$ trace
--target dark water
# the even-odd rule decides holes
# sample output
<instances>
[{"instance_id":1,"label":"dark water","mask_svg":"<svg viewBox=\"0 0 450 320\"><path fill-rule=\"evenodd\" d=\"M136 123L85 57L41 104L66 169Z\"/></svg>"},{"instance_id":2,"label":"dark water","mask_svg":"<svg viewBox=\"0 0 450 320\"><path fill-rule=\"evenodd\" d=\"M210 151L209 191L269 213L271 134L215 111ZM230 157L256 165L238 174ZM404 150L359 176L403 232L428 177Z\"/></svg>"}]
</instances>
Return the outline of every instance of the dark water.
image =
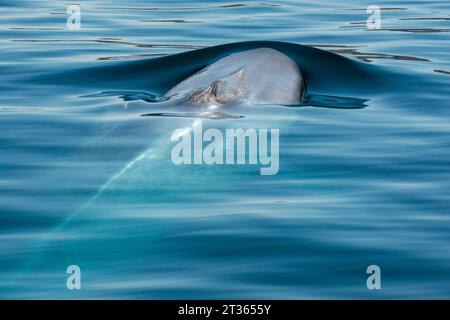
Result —
<instances>
[{"instance_id":1,"label":"dark water","mask_svg":"<svg viewBox=\"0 0 450 320\"><path fill-rule=\"evenodd\" d=\"M444 1L382 1L382 29L370 31L365 27L367 2L346 1L338 3L289 1L208 2L194 3L128 1L125 7L103 1L81 1L81 30L66 30L66 5L55 1L0 2L0 77L0 298L450 298L450 234L449 213L450 161L449 58L450 5ZM260 176L258 166L175 166L170 159L172 130L191 127L199 119L170 117L141 117L142 112L167 113L166 105L152 102L177 83L224 56L256 47L273 47L294 59L302 71L310 100L300 107L239 105L223 110L242 118L203 119L203 128L278 128L280 132L280 170L276 176ZM82 291L66 290L66 267L75 264L82 269ZM382 269L382 290L366 289L366 268L374 263Z\"/></svg>"}]
</instances>

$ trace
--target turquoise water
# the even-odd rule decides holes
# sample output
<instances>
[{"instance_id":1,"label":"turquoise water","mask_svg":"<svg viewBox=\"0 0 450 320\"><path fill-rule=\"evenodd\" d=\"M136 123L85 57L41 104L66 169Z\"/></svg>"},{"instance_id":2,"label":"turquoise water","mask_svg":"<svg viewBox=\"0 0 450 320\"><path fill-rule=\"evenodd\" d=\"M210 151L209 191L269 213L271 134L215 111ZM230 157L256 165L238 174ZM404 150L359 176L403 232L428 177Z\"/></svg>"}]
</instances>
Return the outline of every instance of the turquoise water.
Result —
<instances>
[{"instance_id":1,"label":"turquoise water","mask_svg":"<svg viewBox=\"0 0 450 320\"><path fill-rule=\"evenodd\" d=\"M448 1L342 1L338 3L319 1L219 1L213 2L145 1L81 1L81 30L67 30L67 4L59 1L1 1L0 13L0 298L34 299L39 298L211 299L386 298L450 298L450 151L449 56L450 6ZM303 72L311 101L321 102L323 107L247 106L231 107L225 111L243 116L237 119L203 119L203 128L278 128L280 132L280 171L274 176L259 176L259 166L174 165L170 160L172 130L191 126L198 118L140 117L142 112L165 112L164 105L152 102L180 81L223 56L256 47L272 47L295 59ZM82 270L82 290L66 289L66 267L77 264ZM366 29L366 7L372 4L381 6L381 30ZM367 266L380 265L382 290L367 290Z\"/></svg>"}]
</instances>

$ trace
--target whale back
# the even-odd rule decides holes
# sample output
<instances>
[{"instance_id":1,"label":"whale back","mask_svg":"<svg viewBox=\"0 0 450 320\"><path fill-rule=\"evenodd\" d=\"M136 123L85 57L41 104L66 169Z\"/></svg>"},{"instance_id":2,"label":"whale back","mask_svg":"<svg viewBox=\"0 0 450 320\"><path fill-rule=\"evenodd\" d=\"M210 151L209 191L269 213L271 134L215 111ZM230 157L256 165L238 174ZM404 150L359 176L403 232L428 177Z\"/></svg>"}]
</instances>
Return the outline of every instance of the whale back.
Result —
<instances>
[{"instance_id":1,"label":"whale back","mask_svg":"<svg viewBox=\"0 0 450 320\"><path fill-rule=\"evenodd\" d=\"M300 103L303 85L302 75L296 63L286 55L276 50L269 48L260 48L240 52L229 55L204 68L175 86L165 94L164 99L170 99L176 97L185 97L193 104L199 105L208 104L225 104L245 101L256 104L269 104L292 105Z\"/></svg>"}]
</instances>

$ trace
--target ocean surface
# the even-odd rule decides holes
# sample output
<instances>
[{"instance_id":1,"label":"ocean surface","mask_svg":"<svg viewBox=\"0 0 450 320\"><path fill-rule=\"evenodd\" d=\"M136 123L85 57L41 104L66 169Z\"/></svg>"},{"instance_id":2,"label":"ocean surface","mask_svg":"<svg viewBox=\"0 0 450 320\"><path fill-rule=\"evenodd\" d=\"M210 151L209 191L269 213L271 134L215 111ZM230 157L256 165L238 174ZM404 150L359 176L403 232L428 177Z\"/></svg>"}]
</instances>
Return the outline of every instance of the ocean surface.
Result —
<instances>
[{"instance_id":1,"label":"ocean surface","mask_svg":"<svg viewBox=\"0 0 450 320\"><path fill-rule=\"evenodd\" d=\"M68 2L42 0L0 1L0 299L378 299L450 299L450 3L446 1L228 1L79 1L81 17L79 30L67 13ZM241 118L201 119L204 129L251 128L280 129L280 167L277 175L260 176L259 165L176 165L171 162L172 132L178 128L189 128L198 119L186 117L140 117L145 112L163 113L167 111L157 100L174 85L223 56L258 47L271 47L293 58L303 72L310 100L320 103L291 107L272 105L246 105L225 110ZM81 290L68 290L66 268L76 264L81 270ZM379 265L381 272L381 289L369 290L366 284L369 265ZM381 7L381 29L370 30L367 26L369 4Z\"/></svg>"}]
</instances>

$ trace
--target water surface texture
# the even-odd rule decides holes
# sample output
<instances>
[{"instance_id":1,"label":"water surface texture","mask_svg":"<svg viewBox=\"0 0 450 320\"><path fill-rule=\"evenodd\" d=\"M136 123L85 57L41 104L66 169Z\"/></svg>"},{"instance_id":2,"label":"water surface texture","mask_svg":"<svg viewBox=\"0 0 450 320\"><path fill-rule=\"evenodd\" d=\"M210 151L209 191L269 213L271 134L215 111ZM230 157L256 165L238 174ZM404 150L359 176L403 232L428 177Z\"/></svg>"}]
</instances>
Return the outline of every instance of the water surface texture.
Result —
<instances>
[{"instance_id":1,"label":"water surface texture","mask_svg":"<svg viewBox=\"0 0 450 320\"><path fill-rule=\"evenodd\" d=\"M81 29L67 30L67 2L23 0L19 1L1 0L0 11L0 298L123 299L309 299L450 298L450 59L450 5L448 1L236 1L80 1ZM280 169L277 175L261 176L257 165L173 165L170 155L174 142L169 141L172 130L198 125L200 119L191 117L182 106L167 106L156 101L175 84L228 54L261 47L273 48L291 57L302 70L310 101L295 107L240 105L219 111L235 116L201 120L204 128L271 128L280 129ZM78 264L82 273L82 290L66 289L66 267ZM380 266L382 290L368 290L366 268L371 265ZM368 5L381 7L381 29L369 30L366 24ZM163 115L169 112L178 116L141 117L144 112Z\"/></svg>"}]
</instances>

